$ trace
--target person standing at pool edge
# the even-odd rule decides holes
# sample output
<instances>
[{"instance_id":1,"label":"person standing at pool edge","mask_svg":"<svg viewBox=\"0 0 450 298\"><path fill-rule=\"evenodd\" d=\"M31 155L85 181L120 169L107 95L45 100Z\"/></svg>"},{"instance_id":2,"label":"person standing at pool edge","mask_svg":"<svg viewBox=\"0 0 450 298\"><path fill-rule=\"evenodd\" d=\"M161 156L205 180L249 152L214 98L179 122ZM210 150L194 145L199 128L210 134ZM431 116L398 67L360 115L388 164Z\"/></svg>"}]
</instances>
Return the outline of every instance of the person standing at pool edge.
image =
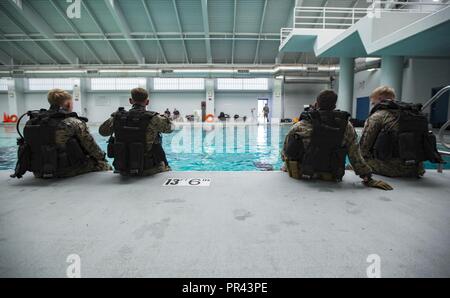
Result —
<instances>
[{"instance_id":1,"label":"person standing at pool edge","mask_svg":"<svg viewBox=\"0 0 450 298\"><path fill-rule=\"evenodd\" d=\"M11 177L21 178L27 170L32 172L38 178L70 177L90 172L99 171L107 171L112 169L105 159L105 154L97 144L90 133L86 124L87 119L82 117L73 112L73 102L71 94L61 89L52 89L48 93L49 110L42 109L38 111L31 111L27 113L30 117L25 126L24 131L24 138L19 139L19 156L15 172Z\"/></svg>"},{"instance_id":2,"label":"person standing at pool edge","mask_svg":"<svg viewBox=\"0 0 450 298\"><path fill-rule=\"evenodd\" d=\"M392 190L391 186L385 182L372 179L371 169L367 164L361 155L356 133L354 128L348 120L350 116L347 112L336 110L337 94L331 90L324 90L317 97L314 109L302 113L300 121L294 124L286 136L282 152L282 157L290 177L298 179L318 179L330 181L341 181L345 173L345 160L347 153L356 174L360 176L363 180L364 185L385 190Z\"/></svg>"},{"instance_id":3,"label":"person standing at pool edge","mask_svg":"<svg viewBox=\"0 0 450 298\"><path fill-rule=\"evenodd\" d=\"M267 103L266 103L264 107L263 108L263 116L265 121L269 122L269 112L270 110Z\"/></svg>"},{"instance_id":4,"label":"person standing at pool edge","mask_svg":"<svg viewBox=\"0 0 450 298\"><path fill-rule=\"evenodd\" d=\"M168 133L172 132L173 126L171 120L167 117L151 111L147 111L146 108L149 103L148 92L142 88L135 88L131 90L131 97L129 101L132 107L128 112L122 107L112 114L110 118L103 123L99 128L100 135L105 136L111 136L108 142L108 157L114 157L113 165L116 171L125 176L143 176L150 175L170 170L162 144L162 140L161 133Z\"/></svg>"}]
</instances>

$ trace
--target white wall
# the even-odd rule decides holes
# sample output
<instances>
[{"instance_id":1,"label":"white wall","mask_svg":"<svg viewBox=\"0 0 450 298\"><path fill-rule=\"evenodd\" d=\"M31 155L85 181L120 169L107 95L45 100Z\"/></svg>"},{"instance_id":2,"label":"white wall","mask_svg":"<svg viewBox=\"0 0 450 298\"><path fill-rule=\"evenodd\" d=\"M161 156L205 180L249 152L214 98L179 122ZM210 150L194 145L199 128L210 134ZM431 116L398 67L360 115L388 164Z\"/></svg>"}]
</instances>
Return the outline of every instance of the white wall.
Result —
<instances>
[{"instance_id":1,"label":"white wall","mask_svg":"<svg viewBox=\"0 0 450 298\"><path fill-rule=\"evenodd\" d=\"M24 113L29 110L35 110L43 108L48 108L49 104L48 103L47 96L47 92L34 92L32 93L24 93L24 106L23 104L24 110L20 113Z\"/></svg>"},{"instance_id":2,"label":"white wall","mask_svg":"<svg viewBox=\"0 0 450 298\"><path fill-rule=\"evenodd\" d=\"M380 81L381 69L376 69L372 71L365 70L367 71L362 71L355 74L354 82L353 105L352 114L354 118L356 115L356 106L357 98L362 97L368 97L374 89L380 86Z\"/></svg>"},{"instance_id":3,"label":"white wall","mask_svg":"<svg viewBox=\"0 0 450 298\"><path fill-rule=\"evenodd\" d=\"M305 84L292 83L288 84L284 84L283 89L284 87L284 118L290 118L299 117L299 116L303 110L305 105L313 104L317 96L321 91L329 88L329 84Z\"/></svg>"},{"instance_id":4,"label":"white wall","mask_svg":"<svg viewBox=\"0 0 450 298\"><path fill-rule=\"evenodd\" d=\"M423 103L431 98L431 88L442 87L450 84L450 59L409 59L408 66L404 68L402 92L402 100L408 102ZM381 70L379 69L375 71L365 71L355 74L354 96L353 115L355 115L356 107L356 98L359 97L369 96L373 90L380 85L380 80ZM449 116L450 114L450 104L449 106Z\"/></svg>"},{"instance_id":5,"label":"white wall","mask_svg":"<svg viewBox=\"0 0 450 298\"><path fill-rule=\"evenodd\" d=\"M92 124L102 122L107 119L110 115L120 107L130 108L129 99L130 95L129 92L90 92L86 94L84 105L87 109L87 116ZM202 92L187 92L183 93L177 92L150 92L150 103L148 109L156 112L163 113L168 108L172 112L174 108L177 108L183 116L193 113L194 109L200 110L201 101L204 100L205 94Z\"/></svg>"},{"instance_id":6,"label":"white wall","mask_svg":"<svg viewBox=\"0 0 450 298\"><path fill-rule=\"evenodd\" d=\"M431 98L431 88L442 87L450 84L450 59L410 59L409 67L404 69L403 82L403 100L419 103L422 103Z\"/></svg>"},{"instance_id":7,"label":"white wall","mask_svg":"<svg viewBox=\"0 0 450 298\"><path fill-rule=\"evenodd\" d=\"M172 114L175 107L180 112L183 117L186 115L193 114L194 110L201 110L201 102L206 100L205 91L195 92L182 92L178 91L176 92L151 92L150 99L150 108L148 109L161 113L163 113L168 107Z\"/></svg>"},{"instance_id":8,"label":"white wall","mask_svg":"<svg viewBox=\"0 0 450 298\"><path fill-rule=\"evenodd\" d=\"M3 113L9 113L8 95L7 92L1 92L0 95L0 115L1 119L0 121L3 121Z\"/></svg>"},{"instance_id":9,"label":"white wall","mask_svg":"<svg viewBox=\"0 0 450 298\"><path fill-rule=\"evenodd\" d=\"M100 123L104 121L110 117L110 115L120 107L124 107L128 108L130 106L128 100L130 96L128 92L93 92L91 93L86 93L86 97L81 99L84 101L85 112L88 119L90 123Z\"/></svg>"},{"instance_id":10,"label":"white wall","mask_svg":"<svg viewBox=\"0 0 450 298\"><path fill-rule=\"evenodd\" d=\"M255 118L257 115L257 104L258 98L266 98L270 101L272 96L272 92L230 92L216 91L215 96L215 115L218 116L222 112L229 114L231 118L236 114L240 115L240 117L246 116L250 118L251 116L251 109L255 108Z\"/></svg>"}]
</instances>

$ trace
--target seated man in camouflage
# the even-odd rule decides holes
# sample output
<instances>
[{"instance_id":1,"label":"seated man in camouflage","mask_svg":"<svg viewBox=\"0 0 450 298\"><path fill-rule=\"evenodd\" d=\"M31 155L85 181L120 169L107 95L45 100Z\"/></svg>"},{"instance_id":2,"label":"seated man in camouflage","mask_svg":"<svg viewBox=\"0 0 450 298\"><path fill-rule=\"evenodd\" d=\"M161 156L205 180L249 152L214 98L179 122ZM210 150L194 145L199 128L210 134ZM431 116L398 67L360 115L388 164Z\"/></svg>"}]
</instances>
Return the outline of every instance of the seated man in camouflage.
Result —
<instances>
[{"instance_id":1,"label":"seated man in camouflage","mask_svg":"<svg viewBox=\"0 0 450 298\"><path fill-rule=\"evenodd\" d=\"M320 93L316 99L315 108L306 112L302 113L299 122L293 125L286 137L282 153L282 157L290 177L298 179L320 179L330 181L341 181L345 173L345 162L347 154L354 169L356 174L360 176L363 180L364 185L391 191L392 187L385 182L372 179L371 169L364 160L361 155L355 130L348 120L350 115L347 112L335 110L337 100L337 96L335 92L331 90L325 90Z\"/></svg>"},{"instance_id":2,"label":"seated man in camouflage","mask_svg":"<svg viewBox=\"0 0 450 298\"><path fill-rule=\"evenodd\" d=\"M99 129L99 133L103 136L111 136L108 145L108 157L114 158L113 164L115 171L125 176L144 176L166 171L170 170L162 144L162 140L161 133L168 133L172 132L173 127L170 119L155 112L147 111L146 108L149 103L148 92L142 88L136 88L131 90L131 97L129 101L132 107L128 112L122 107L112 114L111 117L102 124Z\"/></svg>"},{"instance_id":3,"label":"seated man in camouflage","mask_svg":"<svg viewBox=\"0 0 450 298\"><path fill-rule=\"evenodd\" d=\"M30 171L34 173L35 177L42 178L68 177L95 171L106 171L111 169L105 158L105 154L97 144L90 133L86 124L87 119L79 116L73 112L73 102L71 94L61 89L52 89L48 94L49 110L42 109L38 111L30 111L26 114L31 118L27 122L24 128L24 136L19 139L19 157L13 177L21 178L26 171Z\"/></svg>"},{"instance_id":4,"label":"seated man in camouflage","mask_svg":"<svg viewBox=\"0 0 450 298\"><path fill-rule=\"evenodd\" d=\"M419 177L424 175L425 171L423 165L423 161L428 160L432 162L441 162L442 160L436 148L436 140L433 134L428 131L428 121L421 111L421 106L413 104L395 101L396 96L394 90L387 86L382 86L374 90L370 96L373 107L370 112L369 118L366 120L360 141L361 152L366 161L376 174L392 177Z\"/></svg>"}]
</instances>

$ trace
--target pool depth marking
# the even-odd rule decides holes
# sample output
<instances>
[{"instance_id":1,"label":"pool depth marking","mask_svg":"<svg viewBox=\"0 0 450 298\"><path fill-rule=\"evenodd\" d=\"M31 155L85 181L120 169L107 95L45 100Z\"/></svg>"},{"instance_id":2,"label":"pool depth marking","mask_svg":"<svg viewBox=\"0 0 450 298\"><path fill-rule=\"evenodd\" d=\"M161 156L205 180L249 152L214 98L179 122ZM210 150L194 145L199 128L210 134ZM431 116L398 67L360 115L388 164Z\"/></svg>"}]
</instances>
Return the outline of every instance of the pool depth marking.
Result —
<instances>
[{"instance_id":1,"label":"pool depth marking","mask_svg":"<svg viewBox=\"0 0 450 298\"><path fill-rule=\"evenodd\" d=\"M194 186L209 187L210 185L211 179L209 178L169 178L164 182L163 186Z\"/></svg>"}]
</instances>

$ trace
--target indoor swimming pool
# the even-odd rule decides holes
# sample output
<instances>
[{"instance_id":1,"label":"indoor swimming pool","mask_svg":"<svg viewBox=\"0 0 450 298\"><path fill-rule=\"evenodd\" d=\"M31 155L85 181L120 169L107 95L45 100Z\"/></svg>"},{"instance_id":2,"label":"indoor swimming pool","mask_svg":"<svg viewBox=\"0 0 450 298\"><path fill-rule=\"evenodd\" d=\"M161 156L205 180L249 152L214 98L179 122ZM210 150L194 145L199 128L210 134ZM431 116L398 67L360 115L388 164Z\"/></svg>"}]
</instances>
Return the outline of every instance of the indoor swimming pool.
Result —
<instances>
[{"instance_id":1,"label":"indoor swimming pool","mask_svg":"<svg viewBox=\"0 0 450 298\"><path fill-rule=\"evenodd\" d=\"M291 125L235 125L228 126L202 125L185 125L178 128L169 134L163 134L163 145L171 168L175 171L228 171L279 170L282 165L280 154L284 138ZM17 148L16 144L17 134L15 126L3 125L0 129L0 170L14 169L17 158ZM98 126L91 126L90 130L100 147L106 152L108 138L98 135Z\"/></svg>"},{"instance_id":2,"label":"indoor swimming pool","mask_svg":"<svg viewBox=\"0 0 450 298\"><path fill-rule=\"evenodd\" d=\"M284 139L291 125L222 125L218 124L200 125L184 125L179 127L170 134L163 134L163 145L171 168L175 171L266 171L279 170L282 165L280 154ZM15 126L3 125L0 129L0 170L10 170L15 167L17 150L16 142L17 134ZM108 138L98 135L98 126L91 126L90 130L98 144L106 152ZM436 165L427 162L424 166L428 169L436 169ZM450 169L450 157L445 157L447 163L444 168Z\"/></svg>"}]
</instances>

